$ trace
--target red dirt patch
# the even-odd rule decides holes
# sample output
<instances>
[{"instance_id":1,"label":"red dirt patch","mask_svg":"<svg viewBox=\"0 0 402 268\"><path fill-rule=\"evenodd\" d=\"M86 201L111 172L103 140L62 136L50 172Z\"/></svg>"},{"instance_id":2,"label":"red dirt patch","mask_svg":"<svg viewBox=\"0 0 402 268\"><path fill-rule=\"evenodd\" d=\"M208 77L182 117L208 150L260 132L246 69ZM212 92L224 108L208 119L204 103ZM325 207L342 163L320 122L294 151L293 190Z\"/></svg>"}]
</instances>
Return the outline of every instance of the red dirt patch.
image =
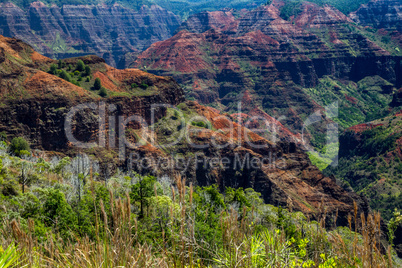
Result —
<instances>
[{"instance_id":1,"label":"red dirt patch","mask_svg":"<svg viewBox=\"0 0 402 268\"><path fill-rule=\"evenodd\" d=\"M363 123L365 124L361 124L353 126L347 129L353 131L356 133L360 133L363 132L367 130L370 130L377 127L385 125L383 124L379 124Z\"/></svg>"},{"instance_id":2,"label":"red dirt patch","mask_svg":"<svg viewBox=\"0 0 402 268\"><path fill-rule=\"evenodd\" d=\"M60 96L71 97L77 96L78 97L89 96L90 94L84 89L80 87L74 85L60 78L41 71L37 71L33 76L29 78L25 81L24 86L28 91L34 95L42 96L48 94Z\"/></svg>"},{"instance_id":3,"label":"red dirt patch","mask_svg":"<svg viewBox=\"0 0 402 268\"><path fill-rule=\"evenodd\" d=\"M347 100L353 104L356 104L357 103L357 99L353 97L349 96L346 94L344 94L346 100Z\"/></svg>"}]
</instances>

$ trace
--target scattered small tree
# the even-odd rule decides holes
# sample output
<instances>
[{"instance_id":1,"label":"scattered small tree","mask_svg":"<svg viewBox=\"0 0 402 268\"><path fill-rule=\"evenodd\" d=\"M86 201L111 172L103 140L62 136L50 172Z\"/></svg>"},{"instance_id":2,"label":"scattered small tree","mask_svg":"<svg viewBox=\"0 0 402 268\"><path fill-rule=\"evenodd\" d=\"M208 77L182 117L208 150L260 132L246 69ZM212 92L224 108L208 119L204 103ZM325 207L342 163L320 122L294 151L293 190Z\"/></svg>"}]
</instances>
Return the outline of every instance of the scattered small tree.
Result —
<instances>
[{"instance_id":1,"label":"scattered small tree","mask_svg":"<svg viewBox=\"0 0 402 268\"><path fill-rule=\"evenodd\" d=\"M85 67L85 76L87 76L91 75L91 69L87 64Z\"/></svg>"},{"instance_id":2,"label":"scattered small tree","mask_svg":"<svg viewBox=\"0 0 402 268\"><path fill-rule=\"evenodd\" d=\"M61 78L69 82L71 81L71 76L64 70L63 69L59 76Z\"/></svg>"},{"instance_id":3,"label":"scattered small tree","mask_svg":"<svg viewBox=\"0 0 402 268\"><path fill-rule=\"evenodd\" d=\"M50 68L48 72L49 74L53 74L53 75L57 74L57 65L55 64L51 64Z\"/></svg>"},{"instance_id":4,"label":"scattered small tree","mask_svg":"<svg viewBox=\"0 0 402 268\"><path fill-rule=\"evenodd\" d=\"M102 87L99 92L99 95L102 97L107 97L107 90L106 89Z\"/></svg>"},{"instance_id":5,"label":"scattered small tree","mask_svg":"<svg viewBox=\"0 0 402 268\"><path fill-rule=\"evenodd\" d=\"M17 138L13 138L10 145L10 152L16 154L14 155L20 156L26 154L25 152L29 152L30 151L30 147L28 142L22 137L15 137Z\"/></svg>"},{"instance_id":6,"label":"scattered small tree","mask_svg":"<svg viewBox=\"0 0 402 268\"><path fill-rule=\"evenodd\" d=\"M94 87L93 85L94 90L99 90L103 87L102 86L100 78L96 78L94 82Z\"/></svg>"},{"instance_id":7,"label":"scattered small tree","mask_svg":"<svg viewBox=\"0 0 402 268\"><path fill-rule=\"evenodd\" d=\"M140 202L140 213L139 217L142 218L144 217L144 208L148 206L149 204L150 199L154 194L154 185L156 182L156 178L152 176L147 176L143 177L141 176L138 183L134 184L131 189L130 198L134 201Z\"/></svg>"},{"instance_id":8,"label":"scattered small tree","mask_svg":"<svg viewBox=\"0 0 402 268\"><path fill-rule=\"evenodd\" d=\"M85 69L85 65L83 61L81 60L80 59L77 63L76 70L80 72L83 72Z\"/></svg>"}]
</instances>

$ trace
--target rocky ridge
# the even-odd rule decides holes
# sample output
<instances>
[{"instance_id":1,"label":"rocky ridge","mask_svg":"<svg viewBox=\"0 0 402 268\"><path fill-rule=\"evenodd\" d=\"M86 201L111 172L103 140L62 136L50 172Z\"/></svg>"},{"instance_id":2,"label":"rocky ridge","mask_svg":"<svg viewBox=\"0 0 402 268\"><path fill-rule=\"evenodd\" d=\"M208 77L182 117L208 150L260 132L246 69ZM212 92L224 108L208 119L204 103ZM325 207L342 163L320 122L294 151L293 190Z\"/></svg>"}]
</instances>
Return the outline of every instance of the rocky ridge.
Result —
<instances>
[{"instance_id":1,"label":"rocky ridge","mask_svg":"<svg viewBox=\"0 0 402 268\"><path fill-rule=\"evenodd\" d=\"M156 43L138 56L130 66L141 68L156 74L173 76L185 89L188 97L224 110L236 114L237 102L243 103L243 96L247 93L253 100L253 105L243 105L242 113L249 114L255 107L273 118L284 118L280 123L293 133L291 141L298 142L294 137L301 133L303 128L303 121L317 110L324 110L323 104L319 103L306 92L305 88L313 88L319 85L324 77L330 76L343 81L357 82L368 76L378 75L398 88L401 84L400 57L395 47L389 49L383 42L371 37L367 30L352 23L352 20L331 6L320 6L305 2L302 6L302 12L288 21L281 18L280 9L281 1L275 1L270 5L262 6L247 13L235 20L226 12L212 12L197 14L189 18L182 26L182 30L170 39ZM316 131L322 133L324 124L333 121L324 117L323 124L316 125Z\"/></svg>"},{"instance_id":2,"label":"rocky ridge","mask_svg":"<svg viewBox=\"0 0 402 268\"><path fill-rule=\"evenodd\" d=\"M128 52L142 51L153 43L171 37L176 29L180 24L180 19L172 13L156 5L142 7L137 11L117 4L109 5L104 4L94 5L65 5L61 7L54 5L48 6L39 1L33 3L26 9L22 9L11 3L0 3L0 35L19 38L30 44L38 51L50 57L59 58L65 58L79 55L96 54L106 59L108 63L117 66L123 55Z\"/></svg>"},{"instance_id":3,"label":"rocky ridge","mask_svg":"<svg viewBox=\"0 0 402 268\"><path fill-rule=\"evenodd\" d=\"M189 146L186 141L168 149L163 146L164 142L179 130L180 121L170 109L157 110L156 122L152 128L157 138L153 140L141 135L136 125L129 125L126 133L133 133L128 138L134 141L141 139L145 141L132 151L143 156L174 157L174 155L199 153L207 158L212 157L225 157L234 161L238 156L242 160L246 157L250 156L260 160L269 156L279 159L284 165L251 166L237 167L225 169L220 166L206 164L203 168L183 170L179 168L162 172L175 174L179 172L197 185L205 185L216 183L222 188L226 186L243 187L253 187L262 193L265 200L272 204L286 206L290 204L296 210L300 210L314 218L319 217L322 204L326 206L327 219L330 224L334 217L327 216L337 214L337 225L347 225L347 216L353 208L353 202L357 202L360 211L366 213L369 209L365 200L356 194L346 191L337 185L333 178L323 176L321 172L311 164L306 154L299 149L294 143L284 142L273 143L224 117L217 111L194 102L183 103L184 95L180 87L170 78L156 76L134 69L118 70L106 65L102 59L95 57L80 58L93 69L94 76L101 77L105 87L109 87L110 96L102 99L92 91L74 85L44 71L54 61L38 54L30 47L20 41L0 37L2 97L0 112L0 131L6 131L10 137L23 135L30 140L35 148L70 153L76 152L76 148L72 147L64 136L64 120L68 109L74 105L89 101L95 103L103 101L116 106L116 115L134 114L149 118L151 105L163 103L178 105L178 109L188 115L204 116L213 128L207 128L189 125L194 130L190 137L196 144L210 143L215 140L219 145L230 144L202 150ZM86 110L84 114L78 114L75 120L74 134L80 141L92 141L98 138L98 113ZM147 82L149 86L142 95L128 95L130 84ZM227 129L228 124L234 124L235 136L233 140ZM154 173L162 170L150 168L136 170L139 172ZM12 88L24 94L10 95ZM65 63L74 63L79 59L67 59ZM262 146L257 148L250 145L248 141ZM93 148L86 153L93 153L99 149ZM53 94L45 94L49 90ZM107 80L114 82L108 84Z\"/></svg>"}]
</instances>

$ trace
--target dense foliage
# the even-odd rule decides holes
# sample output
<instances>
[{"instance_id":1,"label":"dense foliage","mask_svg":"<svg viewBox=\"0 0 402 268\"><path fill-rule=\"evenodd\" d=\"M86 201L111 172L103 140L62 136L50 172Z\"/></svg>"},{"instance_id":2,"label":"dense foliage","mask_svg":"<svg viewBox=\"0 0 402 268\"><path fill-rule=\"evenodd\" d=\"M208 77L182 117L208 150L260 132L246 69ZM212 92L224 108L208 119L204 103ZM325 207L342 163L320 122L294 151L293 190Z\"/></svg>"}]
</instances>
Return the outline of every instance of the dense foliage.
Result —
<instances>
[{"instance_id":1,"label":"dense foliage","mask_svg":"<svg viewBox=\"0 0 402 268\"><path fill-rule=\"evenodd\" d=\"M368 197L372 208L380 211L385 219L389 220L393 214L394 208L402 209L402 162L398 154L397 147L398 142L402 137L402 118L399 116L391 116L386 118L380 119L367 124L367 129L361 132L357 133L351 130L342 134L340 138L340 157L338 166L334 167L330 167L325 170L326 175L334 175L338 178L346 182L346 187L350 187Z\"/></svg>"},{"instance_id":2,"label":"dense foliage","mask_svg":"<svg viewBox=\"0 0 402 268\"><path fill-rule=\"evenodd\" d=\"M118 171L109 177L103 173L94 159L83 154L74 158L52 159L45 161L46 156L38 157L26 156L22 159L8 155L6 142L2 142L0 147L1 207L8 208L0 210L0 243L5 251L0 260L16 263L17 268L26 265L30 267L97 267L159 267L364 267L391 267L399 261L393 254L390 247L386 257L380 253L379 235L380 229L380 215L376 214L360 219L364 225L353 231L347 228L336 226L336 217L330 226L326 226L325 204L322 204L316 221L310 221L303 214L264 204L260 194L251 189L238 189L228 188L222 193L216 185L201 187L186 186L185 180L177 176L174 181L167 177L140 176L132 172L125 173ZM22 186L16 180L23 172L34 179L27 182L25 192L21 191ZM350 224L361 217L355 213L350 219ZM394 230L400 219L396 217L390 230ZM333 229L327 232L326 227Z\"/></svg>"},{"instance_id":3,"label":"dense foliage","mask_svg":"<svg viewBox=\"0 0 402 268\"><path fill-rule=\"evenodd\" d=\"M330 5L341 11L343 13L347 15L352 12L357 10L362 4L366 4L369 0L359 0L355 1L347 0L311 0L307 2L314 3L321 6L326 5ZM298 0L284 0L285 4L281 7L280 11L280 15L283 19L288 20L293 16L297 17L296 16L301 13L302 9L301 4L306 1Z\"/></svg>"}]
</instances>

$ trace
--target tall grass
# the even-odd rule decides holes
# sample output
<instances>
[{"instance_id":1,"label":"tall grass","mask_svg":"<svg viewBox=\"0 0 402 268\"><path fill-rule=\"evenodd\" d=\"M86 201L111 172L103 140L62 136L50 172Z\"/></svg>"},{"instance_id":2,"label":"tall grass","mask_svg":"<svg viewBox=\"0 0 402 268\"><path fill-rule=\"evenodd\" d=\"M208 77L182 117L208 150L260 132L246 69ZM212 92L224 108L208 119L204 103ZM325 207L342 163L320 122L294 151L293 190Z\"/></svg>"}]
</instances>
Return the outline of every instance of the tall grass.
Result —
<instances>
[{"instance_id":1,"label":"tall grass","mask_svg":"<svg viewBox=\"0 0 402 268\"><path fill-rule=\"evenodd\" d=\"M172 201L165 211L155 206L147 212L152 222L161 221L161 215L166 216L166 225L161 224L162 231L157 243L150 243L141 238L140 218L133 213L133 205L128 194L123 198L116 198L110 190L110 215L106 212L104 203L100 201L100 210L95 212L96 216L95 226L96 234L95 239L90 239L86 236L64 240L55 232L40 242L35 235L35 224L33 220L28 220L28 228L23 228L18 220L3 220L1 232L1 244L9 248L2 254L8 256L18 256L19 263L13 267L92 267L96 268L127 267L182 267L300 267L394 267L394 261L390 247L386 252L381 252L380 214L376 213L368 215L357 215L357 211L349 217L349 223L356 222L354 231L349 228L338 228L328 232L325 228L325 215L318 222L308 221L298 213L287 212L299 236L287 234L286 225L279 226L265 217L261 217L256 207L239 209L233 206L219 212L219 226L222 244L217 242L209 242L197 236L196 219L196 207L194 203L194 190L192 186L186 187L185 180L178 178L174 187L172 186L170 196ZM161 198L158 194L155 188L155 198Z\"/></svg>"}]
</instances>

